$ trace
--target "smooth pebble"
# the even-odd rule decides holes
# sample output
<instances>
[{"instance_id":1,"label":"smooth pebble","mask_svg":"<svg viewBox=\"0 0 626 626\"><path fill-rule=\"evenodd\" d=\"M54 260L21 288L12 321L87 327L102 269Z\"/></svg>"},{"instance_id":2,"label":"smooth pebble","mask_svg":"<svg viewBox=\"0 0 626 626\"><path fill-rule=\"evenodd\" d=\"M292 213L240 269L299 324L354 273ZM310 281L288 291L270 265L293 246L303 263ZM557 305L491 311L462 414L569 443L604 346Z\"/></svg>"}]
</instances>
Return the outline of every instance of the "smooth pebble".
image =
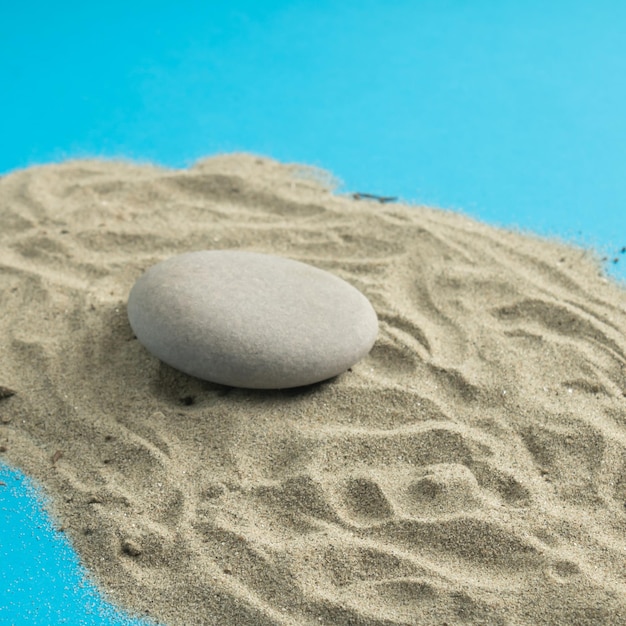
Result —
<instances>
[{"instance_id":1,"label":"smooth pebble","mask_svg":"<svg viewBox=\"0 0 626 626\"><path fill-rule=\"evenodd\" d=\"M202 379L231 386L262 389L285 388L307 385L333 377L345 371L369 353L378 333L377 316L368 299L357 289L335 275L307 264L276 256L233 250L190 252L168 259L148 269L133 286L128 299L128 315L131 326L139 341L154 355L172 367Z\"/></svg>"}]
</instances>

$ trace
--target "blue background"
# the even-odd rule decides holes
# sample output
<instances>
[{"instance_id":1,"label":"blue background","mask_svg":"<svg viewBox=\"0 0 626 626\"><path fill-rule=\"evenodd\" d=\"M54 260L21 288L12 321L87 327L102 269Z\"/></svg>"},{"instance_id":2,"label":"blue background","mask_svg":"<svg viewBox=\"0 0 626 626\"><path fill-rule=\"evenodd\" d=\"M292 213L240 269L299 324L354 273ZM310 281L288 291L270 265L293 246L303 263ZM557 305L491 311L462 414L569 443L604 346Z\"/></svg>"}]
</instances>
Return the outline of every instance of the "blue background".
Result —
<instances>
[{"instance_id":1,"label":"blue background","mask_svg":"<svg viewBox=\"0 0 626 626\"><path fill-rule=\"evenodd\" d=\"M14 2L0 11L0 172L73 157L122 157L180 167L217 152L246 151L321 166L344 180L343 190L377 193L462 211L491 223L525 228L592 246L608 257L607 268L616 278L626 279L624 204L626 200L626 36L626 2L610 1L405 0L175 2ZM6 471L0 489L0 606L31 607L29 624L52 624L57 606L73 607L67 623L122 624L120 616L98 613L93 589L77 600L72 576L81 576L76 559L62 537L55 535L24 484Z\"/></svg>"},{"instance_id":2,"label":"blue background","mask_svg":"<svg viewBox=\"0 0 626 626\"><path fill-rule=\"evenodd\" d=\"M64 624L70 626L129 625L140 623L129 618L102 600L95 586L87 579L75 553L64 535L56 530L44 508L45 500L42 493L24 476L0 464L0 491L0 625L5 626L26 624L30 625L53 626Z\"/></svg>"}]
</instances>

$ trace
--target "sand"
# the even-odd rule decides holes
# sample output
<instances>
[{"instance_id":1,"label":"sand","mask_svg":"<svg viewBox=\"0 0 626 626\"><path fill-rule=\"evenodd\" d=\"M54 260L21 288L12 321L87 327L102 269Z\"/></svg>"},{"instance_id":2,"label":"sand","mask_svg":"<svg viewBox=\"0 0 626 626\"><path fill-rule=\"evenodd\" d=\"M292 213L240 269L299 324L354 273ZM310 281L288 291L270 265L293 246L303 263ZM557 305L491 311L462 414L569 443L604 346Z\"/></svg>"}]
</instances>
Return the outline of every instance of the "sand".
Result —
<instances>
[{"instance_id":1,"label":"sand","mask_svg":"<svg viewBox=\"0 0 626 626\"><path fill-rule=\"evenodd\" d=\"M213 624L223 626L307 625L626 624L626 289L604 277L593 254L553 241L487 226L456 213L338 195L320 173L242 154L207 159L184 171L118 162L76 161L18 171L0 179L0 385L16 392L0 399L0 459L34 477L51 497L55 519L106 596L132 613L169 625ZM152 264L186 250L231 248L283 255L333 272L365 293L379 314L380 335L371 354L342 376L310 388L269 392L233 389L196 380L156 361L134 338L126 317L126 296L137 277Z\"/></svg>"}]
</instances>

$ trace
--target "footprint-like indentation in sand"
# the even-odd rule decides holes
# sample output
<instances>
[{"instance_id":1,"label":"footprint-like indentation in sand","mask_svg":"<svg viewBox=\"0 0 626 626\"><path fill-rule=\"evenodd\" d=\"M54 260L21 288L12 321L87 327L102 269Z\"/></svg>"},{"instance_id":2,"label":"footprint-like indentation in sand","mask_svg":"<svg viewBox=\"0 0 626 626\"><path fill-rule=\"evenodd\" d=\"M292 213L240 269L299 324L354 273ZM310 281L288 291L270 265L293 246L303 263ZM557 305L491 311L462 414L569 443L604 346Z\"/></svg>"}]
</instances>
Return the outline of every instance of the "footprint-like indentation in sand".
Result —
<instances>
[{"instance_id":1,"label":"footprint-like indentation in sand","mask_svg":"<svg viewBox=\"0 0 626 626\"><path fill-rule=\"evenodd\" d=\"M380 486L374 479L363 476L355 476L341 481L336 495L340 508L347 519L360 524L375 522L387 519L393 516L393 508Z\"/></svg>"},{"instance_id":2,"label":"footprint-like indentation in sand","mask_svg":"<svg viewBox=\"0 0 626 626\"><path fill-rule=\"evenodd\" d=\"M530 490L511 474L503 472L489 463L476 461L471 464L471 469L479 484L483 488L492 491L506 504L515 507L521 507L528 506L531 502L531 494Z\"/></svg>"},{"instance_id":3,"label":"footprint-like indentation in sand","mask_svg":"<svg viewBox=\"0 0 626 626\"><path fill-rule=\"evenodd\" d=\"M443 515L459 512L470 511L481 506L481 498L479 485L473 473L466 466L459 464L443 463L425 467L422 474L407 485L405 505L409 513L415 516L424 517Z\"/></svg>"},{"instance_id":4,"label":"footprint-like indentation in sand","mask_svg":"<svg viewBox=\"0 0 626 626\"><path fill-rule=\"evenodd\" d=\"M328 500L326 490L322 484L308 475L302 474L282 480L277 485L256 487L253 491L254 496L264 503L274 507L278 506L283 513L280 518L284 524L291 526L294 520L294 516L301 516L313 522L317 520L332 523L341 523L341 520L332 504Z\"/></svg>"}]
</instances>

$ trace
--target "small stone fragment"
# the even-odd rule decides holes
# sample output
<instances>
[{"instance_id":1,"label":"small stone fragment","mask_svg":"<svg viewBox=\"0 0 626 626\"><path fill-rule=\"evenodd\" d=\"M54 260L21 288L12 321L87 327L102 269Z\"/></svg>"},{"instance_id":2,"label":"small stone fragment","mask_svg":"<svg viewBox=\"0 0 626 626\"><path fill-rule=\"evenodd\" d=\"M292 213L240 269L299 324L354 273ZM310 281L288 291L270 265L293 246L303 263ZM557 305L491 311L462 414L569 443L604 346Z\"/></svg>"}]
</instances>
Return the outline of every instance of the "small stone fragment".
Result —
<instances>
[{"instance_id":1,"label":"small stone fragment","mask_svg":"<svg viewBox=\"0 0 626 626\"><path fill-rule=\"evenodd\" d=\"M9 388L0 385L0 400L8 398L16 394L17 393L13 390Z\"/></svg>"},{"instance_id":2,"label":"small stone fragment","mask_svg":"<svg viewBox=\"0 0 626 626\"><path fill-rule=\"evenodd\" d=\"M137 543L131 540L124 540L121 545L122 551L129 556L136 557L142 554L142 550L141 546Z\"/></svg>"}]
</instances>

